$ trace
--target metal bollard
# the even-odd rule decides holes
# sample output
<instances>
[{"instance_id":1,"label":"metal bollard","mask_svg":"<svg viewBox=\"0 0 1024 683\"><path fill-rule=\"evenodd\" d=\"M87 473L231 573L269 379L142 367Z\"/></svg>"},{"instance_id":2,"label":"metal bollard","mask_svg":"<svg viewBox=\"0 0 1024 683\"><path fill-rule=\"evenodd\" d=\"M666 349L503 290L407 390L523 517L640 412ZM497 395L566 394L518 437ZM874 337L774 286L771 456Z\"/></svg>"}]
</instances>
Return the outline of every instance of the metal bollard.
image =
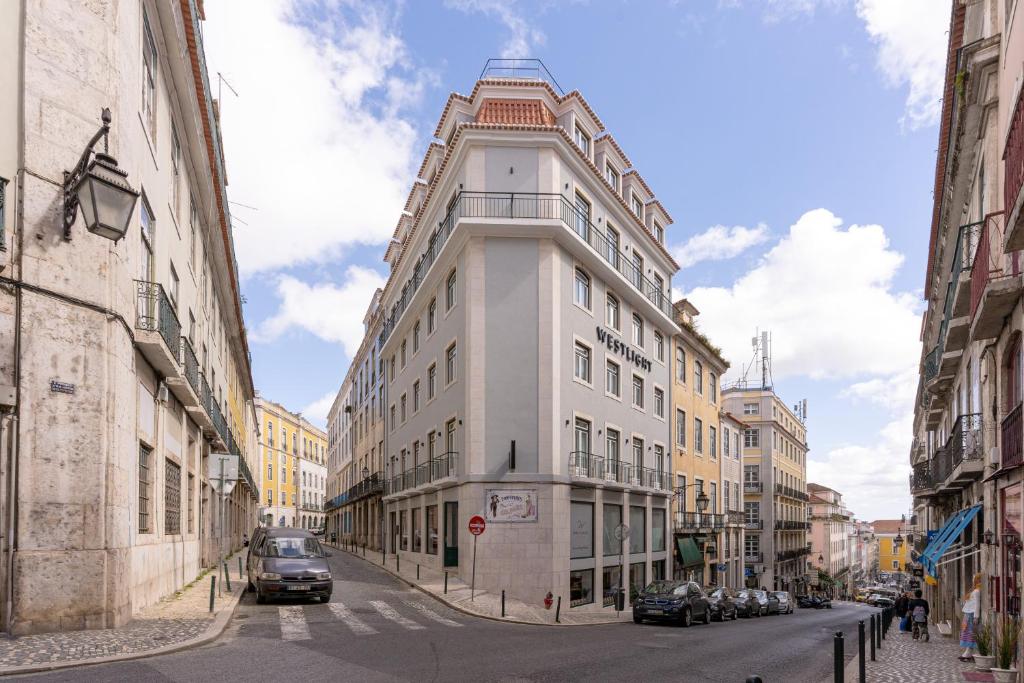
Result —
<instances>
[{"instance_id":1,"label":"metal bollard","mask_svg":"<svg viewBox=\"0 0 1024 683\"><path fill-rule=\"evenodd\" d=\"M866 670L865 647L865 623L863 619L858 622L858 640L859 674L859 683L866 683Z\"/></svg>"},{"instance_id":2,"label":"metal bollard","mask_svg":"<svg viewBox=\"0 0 1024 683\"><path fill-rule=\"evenodd\" d=\"M561 596L558 596L557 600L556 611L555 621L556 623L560 623L560 614Z\"/></svg>"},{"instance_id":3,"label":"metal bollard","mask_svg":"<svg viewBox=\"0 0 1024 683\"><path fill-rule=\"evenodd\" d=\"M505 591L502 590L501 595L501 617L505 617L506 615Z\"/></svg>"},{"instance_id":4,"label":"metal bollard","mask_svg":"<svg viewBox=\"0 0 1024 683\"><path fill-rule=\"evenodd\" d=\"M746 678L745 683L764 683L761 677L757 675L751 675Z\"/></svg>"},{"instance_id":5,"label":"metal bollard","mask_svg":"<svg viewBox=\"0 0 1024 683\"><path fill-rule=\"evenodd\" d=\"M876 661L876 653L875 648L876 644L875 637L876 621L875 616L876 615L872 614L870 620L870 653L871 661Z\"/></svg>"},{"instance_id":6,"label":"metal bollard","mask_svg":"<svg viewBox=\"0 0 1024 683\"><path fill-rule=\"evenodd\" d=\"M420 580L420 564L417 563L416 568L416 579L419 580Z\"/></svg>"},{"instance_id":7,"label":"metal bollard","mask_svg":"<svg viewBox=\"0 0 1024 683\"><path fill-rule=\"evenodd\" d=\"M396 556L396 573L400 573L400 555L396 553L395 558Z\"/></svg>"},{"instance_id":8,"label":"metal bollard","mask_svg":"<svg viewBox=\"0 0 1024 683\"><path fill-rule=\"evenodd\" d=\"M243 577L243 568L242 559L240 555L238 558L239 580L241 581Z\"/></svg>"},{"instance_id":9,"label":"metal bollard","mask_svg":"<svg viewBox=\"0 0 1024 683\"><path fill-rule=\"evenodd\" d=\"M877 647L880 651L882 648L883 635L882 626L882 618L881 613L876 615L876 637Z\"/></svg>"},{"instance_id":10,"label":"metal bollard","mask_svg":"<svg viewBox=\"0 0 1024 683\"><path fill-rule=\"evenodd\" d=\"M226 586L229 593L232 589L231 588L230 578L226 561L223 564L223 568Z\"/></svg>"},{"instance_id":11,"label":"metal bollard","mask_svg":"<svg viewBox=\"0 0 1024 683\"><path fill-rule=\"evenodd\" d=\"M444 570L444 594L447 594L448 590L448 572Z\"/></svg>"},{"instance_id":12,"label":"metal bollard","mask_svg":"<svg viewBox=\"0 0 1024 683\"><path fill-rule=\"evenodd\" d=\"M366 555L366 547L364 543L363 548L363 557L367 556Z\"/></svg>"},{"instance_id":13,"label":"metal bollard","mask_svg":"<svg viewBox=\"0 0 1024 683\"><path fill-rule=\"evenodd\" d=\"M834 683L844 683L844 635L842 631L836 631L834 637Z\"/></svg>"},{"instance_id":14,"label":"metal bollard","mask_svg":"<svg viewBox=\"0 0 1024 683\"><path fill-rule=\"evenodd\" d=\"M213 613L215 599L216 585L216 575L211 575L211 582L209 604L209 611Z\"/></svg>"}]
</instances>

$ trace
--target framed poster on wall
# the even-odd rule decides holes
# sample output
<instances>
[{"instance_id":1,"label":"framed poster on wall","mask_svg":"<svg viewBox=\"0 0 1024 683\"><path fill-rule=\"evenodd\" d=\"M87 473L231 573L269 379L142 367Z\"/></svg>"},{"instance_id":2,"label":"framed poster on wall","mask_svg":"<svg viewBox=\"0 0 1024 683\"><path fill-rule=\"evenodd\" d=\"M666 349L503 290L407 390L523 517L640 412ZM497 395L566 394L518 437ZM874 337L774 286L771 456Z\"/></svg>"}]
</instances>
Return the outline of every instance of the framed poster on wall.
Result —
<instances>
[{"instance_id":1,"label":"framed poster on wall","mask_svg":"<svg viewBox=\"0 0 1024 683\"><path fill-rule=\"evenodd\" d=\"M487 522L504 523L533 522L538 521L538 510L536 489L486 489L485 494L485 518Z\"/></svg>"}]
</instances>

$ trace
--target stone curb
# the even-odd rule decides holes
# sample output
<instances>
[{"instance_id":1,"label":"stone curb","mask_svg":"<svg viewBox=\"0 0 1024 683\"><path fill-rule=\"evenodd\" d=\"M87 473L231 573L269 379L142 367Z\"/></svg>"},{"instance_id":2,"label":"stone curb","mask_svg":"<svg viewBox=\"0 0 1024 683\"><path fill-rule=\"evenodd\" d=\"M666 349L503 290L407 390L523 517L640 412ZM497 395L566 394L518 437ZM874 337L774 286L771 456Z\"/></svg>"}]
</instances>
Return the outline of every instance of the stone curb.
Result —
<instances>
[{"instance_id":1,"label":"stone curb","mask_svg":"<svg viewBox=\"0 0 1024 683\"><path fill-rule=\"evenodd\" d=\"M447 599L443 596L432 592L395 572L385 565L380 565L359 554L337 546L329 546L339 551L346 553L387 572L402 582L411 587L461 613L475 617L503 623L509 623L533 626L568 627L576 627L599 626L612 624L629 623L621 620L583 623L540 622L517 619L509 617L504 618L475 612Z\"/></svg>"},{"instance_id":2,"label":"stone curb","mask_svg":"<svg viewBox=\"0 0 1024 683\"><path fill-rule=\"evenodd\" d=\"M207 644L217 639L223 632L233 616L241 598L245 591L244 583L232 591L231 603L219 611L205 633L188 640L164 646L150 650L85 659L43 663L14 667L0 667L0 677L52 671L71 667L88 666L140 659L177 652Z\"/></svg>"}]
</instances>

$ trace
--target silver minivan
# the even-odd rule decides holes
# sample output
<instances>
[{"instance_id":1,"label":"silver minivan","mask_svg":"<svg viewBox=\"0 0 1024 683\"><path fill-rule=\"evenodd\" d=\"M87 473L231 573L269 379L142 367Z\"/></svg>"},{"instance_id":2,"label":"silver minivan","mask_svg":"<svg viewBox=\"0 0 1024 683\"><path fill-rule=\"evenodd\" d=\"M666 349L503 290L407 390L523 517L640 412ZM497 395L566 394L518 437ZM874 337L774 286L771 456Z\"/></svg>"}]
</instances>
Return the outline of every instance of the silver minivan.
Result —
<instances>
[{"instance_id":1,"label":"silver minivan","mask_svg":"<svg viewBox=\"0 0 1024 683\"><path fill-rule=\"evenodd\" d=\"M327 603L332 595L333 579L327 559L332 555L323 549L318 540L309 530L287 527L267 528L250 547L247 572L248 576L247 589L256 593L257 603L263 603L270 597L315 597Z\"/></svg>"}]
</instances>

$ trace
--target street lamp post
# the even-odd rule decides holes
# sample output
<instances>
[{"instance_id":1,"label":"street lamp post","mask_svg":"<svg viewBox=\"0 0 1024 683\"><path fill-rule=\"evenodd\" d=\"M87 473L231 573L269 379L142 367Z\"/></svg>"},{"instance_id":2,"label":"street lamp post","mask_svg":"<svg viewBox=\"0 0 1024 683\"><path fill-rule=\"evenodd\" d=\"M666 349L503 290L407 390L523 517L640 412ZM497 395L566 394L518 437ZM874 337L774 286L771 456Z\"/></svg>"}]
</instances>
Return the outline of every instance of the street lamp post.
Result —
<instances>
[{"instance_id":1,"label":"street lamp post","mask_svg":"<svg viewBox=\"0 0 1024 683\"><path fill-rule=\"evenodd\" d=\"M697 487L700 483L700 487L695 502L699 514L703 515L707 509L710 503L710 499L703 490L702 482L695 482L677 487L673 490L673 497L677 499L677 509L679 505L678 499L681 499L683 507L685 507L685 496L687 488ZM702 555L703 565L702 573L707 574L707 545L706 542Z\"/></svg>"}]
</instances>

